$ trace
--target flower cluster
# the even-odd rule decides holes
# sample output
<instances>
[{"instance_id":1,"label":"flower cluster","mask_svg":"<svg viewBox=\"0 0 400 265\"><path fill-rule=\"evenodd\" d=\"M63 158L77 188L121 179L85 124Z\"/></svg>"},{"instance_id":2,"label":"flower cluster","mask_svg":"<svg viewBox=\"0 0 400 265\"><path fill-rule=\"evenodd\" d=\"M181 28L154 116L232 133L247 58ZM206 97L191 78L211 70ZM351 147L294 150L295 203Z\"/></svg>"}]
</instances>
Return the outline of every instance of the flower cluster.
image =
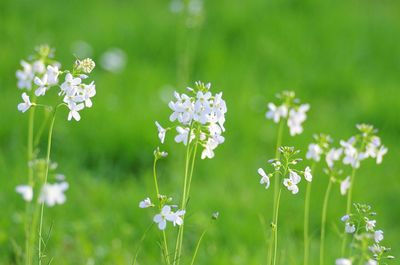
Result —
<instances>
[{"instance_id":1,"label":"flower cluster","mask_svg":"<svg viewBox=\"0 0 400 265\"><path fill-rule=\"evenodd\" d=\"M280 123L282 118L282 120L286 120L288 128L289 126L291 136L303 133L303 129L302 124L307 119L306 113L310 108L309 104L300 104L299 99L295 98L295 93L292 91L284 91L276 96L280 101L280 105L276 105L273 103L269 103L268 106L269 111L265 114L267 119L272 119L276 123Z\"/></svg>"},{"instance_id":2,"label":"flower cluster","mask_svg":"<svg viewBox=\"0 0 400 265\"><path fill-rule=\"evenodd\" d=\"M175 142L187 145L193 141L203 146L203 150L201 156L202 159L214 157L214 150L225 140L222 134L225 130L224 126L227 109L225 101L222 98L222 92L214 95L210 92L211 84L205 84L201 82L195 82L195 88L187 88L189 95L185 94L174 93L175 100L168 103L173 112L170 116L170 121L179 123L175 126L177 133L175 137ZM158 133L161 143L164 143L166 132L173 128L164 128L156 121Z\"/></svg>"},{"instance_id":3,"label":"flower cluster","mask_svg":"<svg viewBox=\"0 0 400 265\"><path fill-rule=\"evenodd\" d=\"M383 259L393 259L394 257L386 254L391 249L381 245L381 242L384 238L384 231L376 229L376 221L375 219L376 213L371 211L371 207L369 205L361 204L354 204L356 210L355 214L348 214L342 217L341 220L345 225L345 232L352 235L354 238L354 242L352 245L359 253L359 257L355 256L349 259L345 258L337 259L336 262L337 265L344 264L352 264L352 261L358 258L366 260L366 265L376 265Z\"/></svg>"},{"instance_id":4,"label":"flower cluster","mask_svg":"<svg viewBox=\"0 0 400 265\"><path fill-rule=\"evenodd\" d=\"M347 141L342 141L340 142L343 152L343 164L349 165L353 168L359 168L361 161L365 159L370 157L376 159L376 163L379 164L382 162L383 156L387 153L388 149L381 144L380 138L376 135L377 131L372 125L364 124L359 124L356 126L359 131L357 135L353 136Z\"/></svg>"},{"instance_id":5,"label":"flower cluster","mask_svg":"<svg viewBox=\"0 0 400 265\"><path fill-rule=\"evenodd\" d=\"M62 174L55 174L54 177L56 181L52 184L48 183L44 184L39 190L37 198L37 203L43 203L50 207L52 207L58 204L64 204L66 200L65 191L69 188L69 184L65 180L65 176ZM16 192L21 195L23 199L27 202L31 202L34 197L34 184L27 185L18 185L16 188ZM45 165L45 161L42 159L36 159L31 162L30 166L34 168L37 175L40 176L43 174L43 166ZM55 170L57 167L57 163L53 163L49 166L51 170Z\"/></svg>"},{"instance_id":6,"label":"flower cluster","mask_svg":"<svg viewBox=\"0 0 400 265\"><path fill-rule=\"evenodd\" d=\"M25 113L30 107L38 105L36 100L45 95L51 88L56 87L60 89L58 95L63 97L62 102L58 105L65 105L69 108L68 120L74 119L79 122L80 118L79 111L86 107L88 108L92 107L92 103L91 98L95 96L96 92L94 81L85 84L83 81L89 78L88 74L94 69L95 65L92 59L88 58L81 60L76 60L72 71L67 70L61 71L61 67L60 63L54 60L54 50L45 45L39 47L35 55L31 56L30 60L25 61L21 61L22 69L17 71L16 74L18 81L17 85L19 89L27 90L22 95L23 102L17 105L18 110ZM60 85L60 80L64 80L61 84ZM34 93L31 92L34 88ZM30 97L33 97L32 101Z\"/></svg>"},{"instance_id":7,"label":"flower cluster","mask_svg":"<svg viewBox=\"0 0 400 265\"><path fill-rule=\"evenodd\" d=\"M160 212L156 214L153 218L153 221L157 224L159 229L161 230L165 230L167 225L167 221L171 222L174 226L178 225L179 226L183 224L183 217L185 213L185 210L182 210L172 211L173 208L177 208L177 206L175 205L169 205L165 203L172 201L172 198L168 198L167 196L163 195L159 195L160 207ZM144 209L145 208L154 207L155 205L151 202L150 198L147 198L140 202L139 203L139 207Z\"/></svg>"},{"instance_id":8,"label":"flower cluster","mask_svg":"<svg viewBox=\"0 0 400 265\"><path fill-rule=\"evenodd\" d=\"M258 172L261 177L260 184L265 185L267 190L270 185L270 178L274 177L283 177L283 185L293 194L297 194L299 191L298 185L301 180L301 175L303 175L307 182L312 182L312 176L310 167L307 166L303 172L293 168L293 166L298 164L302 160L295 157L301 151L296 150L292 147L280 147L279 151L280 151L282 155L282 159L273 159L268 161L274 169L272 173L266 174L262 168L258 168Z\"/></svg>"}]
</instances>

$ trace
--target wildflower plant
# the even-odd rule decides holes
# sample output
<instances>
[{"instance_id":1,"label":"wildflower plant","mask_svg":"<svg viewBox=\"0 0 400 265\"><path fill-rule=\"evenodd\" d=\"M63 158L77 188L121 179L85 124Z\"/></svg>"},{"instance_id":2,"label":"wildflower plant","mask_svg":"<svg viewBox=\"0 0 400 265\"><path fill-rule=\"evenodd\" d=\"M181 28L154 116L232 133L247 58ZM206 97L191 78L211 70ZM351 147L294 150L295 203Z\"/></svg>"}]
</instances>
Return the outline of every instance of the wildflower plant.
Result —
<instances>
[{"instance_id":1,"label":"wildflower plant","mask_svg":"<svg viewBox=\"0 0 400 265\"><path fill-rule=\"evenodd\" d=\"M381 244L384 238L384 232L377 228L377 222L375 218L377 214L371 210L371 206L364 204L354 203L355 213L344 215L341 219L345 227L345 234L344 236L352 238L349 248L352 249L347 258L341 258L336 260L336 265L345 264L354 264L357 260L357 264L374 265L383 264L387 264L387 261L395 258L388 254L391 248L386 247Z\"/></svg>"},{"instance_id":2,"label":"wildflower plant","mask_svg":"<svg viewBox=\"0 0 400 265\"><path fill-rule=\"evenodd\" d=\"M155 206L156 210L153 220L161 231L163 238L162 251L165 263L176 265L181 263L184 233L185 217L187 210L187 205L190 195L192 178L194 173L195 163L198 156L199 148L201 148L201 159L212 158L215 156L215 149L226 140L222 135L225 130L224 126L227 109L226 104L222 97L222 93L212 94L211 89L211 83L205 84L199 81L195 83L195 88L187 88L188 94L175 92L173 101L170 101L168 105L172 112L169 118L175 125L164 128L159 122L155 122L158 132L159 141L163 144L168 135L174 131L176 132L174 139L176 143L185 145L186 149L185 165L181 200L180 205L172 204L173 198L161 194L156 169L157 161L163 158L167 157L167 153L157 148L154 153L155 158L154 160L153 173L155 189L154 205L149 197L139 203L139 208L147 208ZM171 255L169 250L166 230L169 222L175 227L178 227L178 232L175 244L175 248ZM199 240L192 258L192 264L193 264L201 241L204 236L205 231ZM219 215L215 214L212 219L214 220Z\"/></svg>"},{"instance_id":3,"label":"wildflower plant","mask_svg":"<svg viewBox=\"0 0 400 265\"><path fill-rule=\"evenodd\" d=\"M36 49L35 53L26 60L21 61L22 68L15 73L18 80L17 87L23 91L22 96L23 102L17 105L17 109L23 113L28 112L28 142L27 155L28 175L27 184L17 186L16 190L27 203L26 208L25 234L26 239L24 260L26 264L33 264L33 250L38 249L37 263L41 265L45 257L45 242L43 235L44 205L51 207L58 204L63 204L66 200L64 192L70 187L61 174L54 174L55 183L48 183L49 178L53 176L49 173L57 168L56 164L50 160L51 153L52 137L57 110L62 107L67 107L68 111L67 120L74 120L79 121L81 117L79 112L83 109L92 107L92 99L96 93L94 81L89 82L89 75L95 67L93 60L89 58L81 60L76 60L71 70L61 70L61 64L54 59L54 50L45 44ZM46 125L48 129L47 148L45 158L40 158L40 153L37 148ZM35 115L35 108L43 108L45 115L38 130L34 130L37 119ZM58 96L58 100L51 102L52 98L47 95L54 93ZM37 236L37 247L34 243L36 230L40 231ZM50 123L47 122L50 117Z\"/></svg>"},{"instance_id":4,"label":"wildflower plant","mask_svg":"<svg viewBox=\"0 0 400 265\"><path fill-rule=\"evenodd\" d=\"M294 195L299 192L299 186L298 186L301 181L301 177L302 175L307 182L312 182L312 177L311 170L308 166L303 170L298 169L298 163L302 161L302 159L298 158L299 150L297 150L293 147L288 147L284 146L279 148L280 155L279 158L270 160L268 161L272 168L271 172L267 174L262 168L258 168L258 172L261 177L260 184L265 185L268 190L271 178L277 178L279 183L281 183L290 193ZM278 195L276 203L276 209L271 226L277 235L278 227L279 208L282 189L282 185L279 189ZM276 260L277 250L277 240L274 240L274 246L273 261L275 265Z\"/></svg>"},{"instance_id":5,"label":"wildflower plant","mask_svg":"<svg viewBox=\"0 0 400 265\"><path fill-rule=\"evenodd\" d=\"M268 102L268 110L266 113L266 118L271 120L278 125L277 139L275 151L275 158L276 162L280 161L281 153L282 139L283 137L285 124L287 125L291 136L299 135L304 131L302 126L307 117L306 113L310 108L309 104L301 104L299 99L297 99L293 91L284 91L275 95L279 101L278 103ZM268 264L276 264L277 240L277 223L273 221L272 230L272 235L268 252ZM280 185L280 177L275 175L273 199L274 198L273 214L273 219L277 219L279 203ZM276 173L266 175L262 169L258 169L258 173L263 176L260 182L267 185L268 188L270 184L269 179ZM292 179L288 178L285 182L293 191L296 191L297 183L298 178L293 175Z\"/></svg>"}]
</instances>

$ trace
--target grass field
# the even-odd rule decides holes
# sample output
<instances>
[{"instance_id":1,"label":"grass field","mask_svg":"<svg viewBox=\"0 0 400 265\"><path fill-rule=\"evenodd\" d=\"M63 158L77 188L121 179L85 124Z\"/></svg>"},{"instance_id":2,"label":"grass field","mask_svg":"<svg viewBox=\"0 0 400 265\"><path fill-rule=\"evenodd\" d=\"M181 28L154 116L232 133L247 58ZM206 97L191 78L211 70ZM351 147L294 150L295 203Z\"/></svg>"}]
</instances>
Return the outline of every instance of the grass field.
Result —
<instances>
[{"instance_id":1,"label":"grass field","mask_svg":"<svg viewBox=\"0 0 400 265\"><path fill-rule=\"evenodd\" d=\"M143 232L151 224L151 215L137 207L139 201L153 191L152 175L153 151L159 142L154 121L166 122L169 116L168 102L174 89L181 91L196 80L211 82L214 92L223 91L228 107L225 142L216 152L216 158L198 163L193 182L193 190L187 217L185 252L189 255L213 211L219 211L220 217L207 234L200 250L197 264L266 264L267 250L264 222L269 224L272 214L272 190L265 190L259 183L257 168L266 165L268 159L273 158L278 126L264 118L268 102L275 100L274 95L284 89L294 90L299 98L311 105L304 133L297 137L284 136L284 143L305 151L314 133L329 133L336 141L348 138L356 132L355 124L362 122L374 124L389 151L380 167L371 161L365 162L357 175L357 185L354 189L354 201L370 203L378 213L377 219L380 227L385 231L385 244L391 246L393 256L400 257L400 179L400 118L400 1L349 0L328 1L306 0L204 1L204 17L201 25L187 30L180 15L171 13L168 1L50 1L6 0L0 2L0 194L0 264L16 264L17 253L24 244L23 221L24 203L15 191L15 186L26 181L26 159L27 117L16 110L21 95L16 86L15 71L20 68L19 61L31 54L35 46L45 42L57 48L57 56L64 64L75 61L72 46L77 41L84 41L92 46L92 57L96 62L108 48L117 47L126 52L127 64L121 73L114 74L97 67L93 75L97 88L93 109L82 113L83 119L79 123L66 121L66 110L56 120L52 155L70 184L66 204L46 210L46 228L52 227L47 254L55 259L52 264L131 264ZM280 214L280 264L302 264L304 187L296 197L284 192ZM181 188L184 147L173 142L171 134L163 148L171 154L167 160L160 162L160 180L166 192L178 198L177 187ZM329 205L326 264L332 264L339 255L337 227L341 227L340 218L345 212L345 201L336 185ZM320 167L314 177L311 207L312 259L310 264L318 264L319 228L323 195L328 180ZM143 242L138 260L140 264L160 264L159 235L154 229ZM46 150L44 140L40 150Z\"/></svg>"}]
</instances>

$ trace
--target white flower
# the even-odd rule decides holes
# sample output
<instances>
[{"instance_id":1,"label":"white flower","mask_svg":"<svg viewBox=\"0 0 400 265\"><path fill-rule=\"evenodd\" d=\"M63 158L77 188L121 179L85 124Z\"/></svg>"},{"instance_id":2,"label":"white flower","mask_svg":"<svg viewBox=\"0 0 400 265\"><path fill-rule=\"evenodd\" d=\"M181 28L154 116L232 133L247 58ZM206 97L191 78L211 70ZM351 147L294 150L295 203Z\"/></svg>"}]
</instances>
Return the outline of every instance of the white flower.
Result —
<instances>
[{"instance_id":1,"label":"white flower","mask_svg":"<svg viewBox=\"0 0 400 265\"><path fill-rule=\"evenodd\" d=\"M292 108L289 112L289 117L287 123L289 127L290 131L290 135L293 136L297 134L301 134L303 131L302 124L306 119L307 118L306 113L309 109L311 107L307 104L304 104L299 106L297 110L293 109Z\"/></svg>"},{"instance_id":2,"label":"white flower","mask_svg":"<svg viewBox=\"0 0 400 265\"><path fill-rule=\"evenodd\" d=\"M201 157L202 159L209 158L211 158L210 159L214 157L214 149L216 149L219 144L217 136L213 138L209 138L204 146L205 147L202 153Z\"/></svg>"},{"instance_id":3,"label":"white flower","mask_svg":"<svg viewBox=\"0 0 400 265\"><path fill-rule=\"evenodd\" d=\"M33 195L33 190L31 186L27 185L20 185L16 187L16 192L20 194L24 200L28 202L32 201Z\"/></svg>"},{"instance_id":4,"label":"white flower","mask_svg":"<svg viewBox=\"0 0 400 265\"><path fill-rule=\"evenodd\" d=\"M357 150L353 145L355 138L351 138L348 142L342 141L340 143L344 149L344 153L345 157L343 159L343 163L347 165L351 165L354 168L358 168L360 165L360 158Z\"/></svg>"},{"instance_id":5,"label":"white flower","mask_svg":"<svg viewBox=\"0 0 400 265\"><path fill-rule=\"evenodd\" d=\"M83 103L79 104L77 104L74 102L69 102L68 105L68 109L69 107L70 111L68 115L68 121L70 121L73 117L76 121L80 121L81 117L79 113L79 111L83 109L84 108L84 104Z\"/></svg>"},{"instance_id":6,"label":"white flower","mask_svg":"<svg viewBox=\"0 0 400 265\"><path fill-rule=\"evenodd\" d=\"M45 64L40 60L38 60L34 62L32 66L33 72L42 74L43 73L44 73L46 69Z\"/></svg>"},{"instance_id":7,"label":"white flower","mask_svg":"<svg viewBox=\"0 0 400 265\"><path fill-rule=\"evenodd\" d=\"M142 201L140 201L139 206L141 208L146 208L154 206L151 201L150 198L147 198Z\"/></svg>"},{"instance_id":8,"label":"white flower","mask_svg":"<svg viewBox=\"0 0 400 265\"><path fill-rule=\"evenodd\" d=\"M62 204L66 201L66 197L64 193L68 188L69 186L67 182L60 182L62 183L49 184L45 184L42 188L39 198L39 202L41 203L45 203L47 206L51 207L57 204Z\"/></svg>"},{"instance_id":9,"label":"white flower","mask_svg":"<svg viewBox=\"0 0 400 265\"><path fill-rule=\"evenodd\" d=\"M163 230L166 228L167 220L167 215L168 217L171 213L171 207L167 205L165 205L162 209L160 214L156 214L153 219L154 222L158 224L158 228L161 230Z\"/></svg>"},{"instance_id":10,"label":"white flower","mask_svg":"<svg viewBox=\"0 0 400 265\"><path fill-rule=\"evenodd\" d=\"M41 96L45 95L46 92L48 88L47 86L49 85L48 80L48 75L46 74L44 74L41 80L39 77L35 77L34 82L37 86L39 86L35 91L35 95L37 96Z\"/></svg>"},{"instance_id":11,"label":"white flower","mask_svg":"<svg viewBox=\"0 0 400 265\"><path fill-rule=\"evenodd\" d=\"M366 223L366 231L373 231L376 224L376 220L367 220Z\"/></svg>"},{"instance_id":12,"label":"white flower","mask_svg":"<svg viewBox=\"0 0 400 265\"><path fill-rule=\"evenodd\" d=\"M347 191L350 187L351 185L350 178L349 176L344 180L342 181L340 185L340 189L341 195L346 195Z\"/></svg>"},{"instance_id":13,"label":"white flower","mask_svg":"<svg viewBox=\"0 0 400 265\"><path fill-rule=\"evenodd\" d=\"M16 72L16 76L18 80L17 87L20 89L24 89L30 90L32 87L32 82L34 78L34 74L33 72L32 65L28 63L25 61L21 61L21 65L23 68L23 70L19 70Z\"/></svg>"},{"instance_id":14,"label":"white flower","mask_svg":"<svg viewBox=\"0 0 400 265\"><path fill-rule=\"evenodd\" d=\"M349 259L343 258L339 258L341 259L336 259L335 264L336 265L352 265L352 261Z\"/></svg>"},{"instance_id":15,"label":"white flower","mask_svg":"<svg viewBox=\"0 0 400 265\"><path fill-rule=\"evenodd\" d=\"M355 232L356 228L354 224L346 223L345 226L345 232L350 234Z\"/></svg>"},{"instance_id":16,"label":"white flower","mask_svg":"<svg viewBox=\"0 0 400 265\"><path fill-rule=\"evenodd\" d=\"M299 190L297 184L301 181L301 177L295 172L291 170L289 172L289 178L285 178L283 183L287 188L288 190L292 192L292 194L297 194Z\"/></svg>"},{"instance_id":17,"label":"white flower","mask_svg":"<svg viewBox=\"0 0 400 265\"><path fill-rule=\"evenodd\" d=\"M381 230L378 230L374 232L374 239L376 243L378 243L384 239L383 233L385 233Z\"/></svg>"},{"instance_id":18,"label":"white flower","mask_svg":"<svg viewBox=\"0 0 400 265\"><path fill-rule=\"evenodd\" d=\"M22 95L22 98L24 102L23 103L19 103L17 107L19 111L24 113L25 112L33 105L30 101L30 99L28 95L24 92Z\"/></svg>"},{"instance_id":19,"label":"white flower","mask_svg":"<svg viewBox=\"0 0 400 265\"><path fill-rule=\"evenodd\" d=\"M71 97L75 95L78 89L78 87L81 83L82 82L81 78L77 77L75 78L71 75L73 74L68 73L65 77L65 79L64 83L61 84L61 92L67 94L67 96Z\"/></svg>"},{"instance_id":20,"label":"white flower","mask_svg":"<svg viewBox=\"0 0 400 265\"><path fill-rule=\"evenodd\" d=\"M193 102L190 100L192 99L185 94L180 95L176 92L175 91L174 95L177 100L176 102L170 101L169 106L174 112L171 114L170 119L172 122L176 120L185 125L189 124L193 118L194 106Z\"/></svg>"},{"instance_id":21,"label":"white flower","mask_svg":"<svg viewBox=\"0 0 400 265\"><path fill-rule=\"evenodd\" d=\"M179 134L175 137L175 141L178 143L182 142L185 145L187 145L188 141L189 134L190 130L189 128L185 128L178 126L177 126L176 130L178 133ZM191 133L190 142L193 139L194 135L192 134Z\"/></svg>"},{"instance_id":22,"label":"white flower","mask_svg":"<svg viewBox=\"0 0 400 265\"><path fill-rule=\"evenodd\" d=\"M341 219L342 222L345 222L350 219L350 216L348 215L344 215Z\"/></svg>"},{"instance_id":23,"label":"white flower","mask_svg":"<svg viewBox=\"0 0 400 265\"><path fill-rule=\"evenodd\" d=\"M270 180L266 173L265 172L262 168L259 168L258 171L258 173L261 177L260 184L264 185L265 183L266 187L264 188L268 189L270 185Z\"/></svg>"},{"instance_id":24,"label":"white flower","mask_svg":"<svg viewBox=\"0 0 400 265\"><path fill-rule=\"evenodd\" d=\"M312 180L312 176L310 167L307 166L305 169L304 174L305 179L309 182L313 181Z\"/></svg>"},{"instance_id":25,"label":"white flower","mask_svg":"<svg viewBox=\"0 0 400 265\"><path fill-rule=\"evenodd\" d=\"M47 72L48 84L50 85L54 85L58 83L58 75L60 74L59 67L57 65L53 66L52 65L48 65L47 68Z\"/></svg>"},{"instance_id":26,"label":"white flower","mask_svg":"<svg viewBox=\"0 0 400 265\"><path fill-rule=\"evenodd\" d=\"M310 160L311 159L317 162L320 161L320 157L323 152L322 148L317 144L313 143L311 143L308 147L308 152L306 154L306 158Z\"/></svg>"},{"instance_id":27,"label":"white flower","mask_svg":"<svg viewBox=\"0 0 400 265\"><path fill-rule=\"evenodd\" d=\"M183 217L185 213L185 210L179 210L175 212L172 212L168 215L166 217L167 220L174 223L173 224L175 227L176 225L181 226L183 223Z\"/></svg>"},{"instance_id":28,"label":"white flower","mask_svg":"<svg viewBox=\"0 0 400 265\"><path fill-rule=\"evenodd\" d=\"M339 160L343 152L344 151L340 148L334 149L336 148L332 148L327 154L325 160L326 158L326 162L328 166L328 167L332 168L334 164L334 162Z\"/></svg>"},{"instance_id":29,"label":"white flower","mask_svg":"<svg viewBox=\"0 0 400 265\"><path fill-rule=\"evenodd\" d=\"M96 95L96 91L94 81L92 81L89 85L83 84L82 85L83 89L81 93L82 93L82 101L84 101L86 107L91 108L93 104L91 100L91 98L95 96Z\"/></svg>"},{"instance_id":30,"label":"white flower","mask_svg":"<svg viewBox=\"0 0 400 265\"><path fill-rule=\"evenodd\" d=\"M384 251L384 248L378 244L375 244L371 246L370 245L369 249L372 253L376 254L380 254L381 253Z\"/></svg>"},{"instance_id":31,"label":"white flower","mask_svg":"<svg viewBox=\"0 0 400 265\"><path fill-rule=\"evenodd\" d=\"M383 156L387 153L388 149L384 146L382 145L378 150L376 154L376 162L377 164L381 164L382 162Z\"/></svg>"},{"instance_id":32,"label":"white flower","mask_svg":"<svg viewBox=\"0 0 400 265\"><path fill-rule=\"evenodd\" d=\"M286 106L287 105L276 106L272 103L269 103L268 106L269 110L266 114L266 118L268 119L272 119L275 123L278 123L279 122L281 118L285 118L287 117L288 109Z\"/></svg>"},{"instance_id":33,"label":"white flower","mask_svg":"<svg viewBox=\"0 0 400 265\"><path fill-rule=\"evenodd\" d=\"M158 136L162 144L164 143L166 132L168 130L164 129L157 121L155 123L158 130Z\"/></svg>"},{"instance_id":34,"label":"white flower","mask_svg":"<svg viewBox=\"0 0 400 265\"><path fill-rule=\"evenodd\" d=\"M369 259L365 265L378 265L378 262L376 260L370 259Z\"/></svg>"}]
</instances>

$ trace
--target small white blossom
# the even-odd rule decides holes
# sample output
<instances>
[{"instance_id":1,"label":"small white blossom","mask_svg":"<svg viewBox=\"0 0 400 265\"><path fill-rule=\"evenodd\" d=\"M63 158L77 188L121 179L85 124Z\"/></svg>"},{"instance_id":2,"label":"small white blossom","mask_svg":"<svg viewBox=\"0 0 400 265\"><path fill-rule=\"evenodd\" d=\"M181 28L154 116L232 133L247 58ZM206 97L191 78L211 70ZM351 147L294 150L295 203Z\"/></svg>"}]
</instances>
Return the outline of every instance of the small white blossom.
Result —
<instances>
[{"instance_id":1,"label":"small white blossom","mask_svg":"<svg viewBox=\"0 0 400 265\"><path fill-rule=\"evenodd\" d=\"M292 108L289 112L289 117L287 123L288 126L290 130L290 135L293 136L297 134L301 134L303 131L302 123L307 119L306 113L310 107L308 104L304 104L299 106L297 110Z\"/></svg>"},{"instance_id":2,"label":"small white blossom","mask_svg":"<svg viewBox=\"0 0 400 265\"><path fill-rule=\"evenodd\" d=\"M264 185L265 183L266 187L264 188L268 189L270 185L270 180L268 176L262 168L260 168L258 169L258 173L261 177L260 182L260 184Z\"/></svg>"},{"instance_id":3,"label":"small white blossom","mask_svg":"<svg viewBox=\"0 0 400 265\"><path fill-rule=\"evenodd\" d=\"M48 66L47 67L47 80L49 85L54 85L58 83L58 77L60 73L59 68L56 64L55 66L50 65Z\"/></svg>"},{"instance_id":4,"label":"small white blossom","mask_svg":"<svg viewBox=\"0 0 400 265\"><path fill-rule=\"evenodd\" d=\"M383 231L382 230L378 230L374 232L374 239L376 243L378 243L384 239Z\"/></svg>"},{"instance_id":5,"label":"small white blossom","mask_svg":"<svg viewBox=\"0 0 400 265\"><path fill-rule=\"evenodd\" d=\"M266 118L268 119L272 119L275 123L278 123L279 122L281 118L286 118L288 113L288 108L284 105L279 106L275 106L275 104L271 103L269 103L268 106L269 110L266 114Z\"/></svg>"},{"instance_id":6,"label":"small white blossom","mask_svg":"<svg viewBox=\"0 0 400 265\"><path fill-rule=\"evenodd\" d=\"M86 85L87 84L82 84L82 90L78 92L80 92L82 99L85 103L85 106L89 108L91 108L93 104L91 98L95 96L96 94L96 90L95 85L93 80L90 84Z\"/></svg>"},{"instance_id":7,"label":"small white blossom","mask_svg":"<svg viewBox=\"0 0 400 265\"><path fill-rule=\"evenodd\" d=\"M344 152L343 164L347 165L351 165L351 167L355 168L359 168L360 164L360 160L364 158L362 155L361 158L357 150L353 145L355 138L352 138L348 141L341 141L340 143L344 150L343 152Z\"/></svg>"},{"instance_id":8,"label":"small white blossom","mask_svg":"<svg viewBox=\"0 0 400 265\"><path fill-rule=\"evenodd\" d=\"M68 107L70 111L68 115L68 121L72 120L72 118L76 120L76 121L80 121L81 117L79 113L79 111L83 109L84 108L84 104L83 103L79 104L77 104L74 102L69 102L68 105Z\"/></svg>"},{"instance_id":9,"label":"small white blossom","mask_svg":"<svg viewBox=\"0 0 400 265\"><path fill-rule=\"evenodd\" d=\"M322 155L323 151L321 147L318 144L312 143L308 146L308 152L306 154L306 158L310 160L311 159L317 162L320 161L320 156Z\"/></svg>"},{"instance_id":10,"label":"small white blossom","mask_svg":"<svg viewBox=\"0 0 400 265\"><path fill-rule=\"evenodd\" d=\"M312 180L312 177L311 168L307 166L305 169L304 174L305 179L309 182L313 181Z\"/></svg>"},{"instance_id":11,"label":"small white blossom","mask_svg":"<svg viewBox=\"0 0 400 265\"><path fill-rule=\"evenodd\" d=\"M341 219L342 222L345 222L350 219L350 216L348 215L344 215Z\"/></svg>"},{"instance_id":12,"label":"small white blossom","mask_svg":"<svg viewBox=\"0 0 400 265\"><path fill-rule=\"evenodd\" d=\"M376 220L367 220L366 223L366 231L373 231L376 225Z\"/></svg>"},{"instance_id":13,"label":"small white blossom","mask_svg":"<svg viewBox=\"0 0 400 265\"><path fill-rule=\"evenodd\" d=\"M378 150L376 154L376 162L377 164L381 164L382 162L383 156L387 153L388 149L384 146L382 145Z\"/></svg>"},{"instance_id":14,"label":"small white blossom","mask_svg":"<svg viewBox=\"0 0 400 265\"><path fill-rule=\"evenodd\" d=\"M74 96L77 92L80 84L81 84L82 81L81 78L77 77L73 78L72 74L68 73L69 74L66 74L64 83L61 84L61 93L65 93L66 95L70 97Z\"/></svg>"},{"instance_id":15,"label":"small white blossom","mask_svg":"<svg viewBox=\"0 0 400 265\"><path fill-rule=\"evenodd\" d=\"M33 105L30 101L30 99L28 95L24 92L22 95L22 98L24 102L23 103L19 103L17 107L19 111L24 113L25 112Z\"/></svg>"},{"instance_id":16,"label":"small white blossom","mask_svg":"<svg viewBox=\"0 0 400 265\"><path fill-rule=\"evenodd\" d=\"M151 201L150 198L147 198L142 201L140 201L139 206L141 208L148 208L154 206Z\"/></svg>"},{"instance_id":17,"label":"small white blossom","mask_svg":"<svg viewBox=\"0 0 400 265\"><path fill-rule=\"evenodd\" d=\"M43 74L46 70L45 64L40 60L38 60L34 62L32 66L32 70L36 73Z\"/></svg>"},{"instance_id":18,"label":"small white blossom","mask_svg":"<svg viewBox=\"0 0 400 265\"><path fill-rule=\"evenodd\" d=\"M170 214L171 216L171 208L169 205L165 205L162 209L160 214L156 214L153 219L154 222L158 224L158 228L161 230L165 230L167 222L167 218Z\"/></svg>"},{"instance_id":19,"label":"small white blossom","mask_svg":"<svg viewBox=\"0 0 400 265\"><path fill-rule=\"evenodd\" d=\"M356 228L354 224L346 223L345 226L345 232L350 234L355 232Z\"/></svg>"},{"instance_id":20,"label":"small white blossom","mask_svg":"<svg viewBox=\"0 0 400 265\"><path fill-rule=\"evenodd\" d=\"M183 223L183 217L185 213L185 210L179 210L175 212L172 212L168 215L167 215L166 219L171 222L172 222L175 227L176 225L181 226Z\"/></svg>"},{"instance_id":21,"label":"small white blossom","mask_svg":"<svg viewBox=\"0 0 400 265\"><path fill-rule=\"evenodd\" d=\"M24 200L28 202L32 201L33 197L33 190L31 186L29 185L20 185L16 187L16 192L20 194Z\"/></svg>"},{"instance_id":22,"label":"small white blossom","mask_svg":"<svg viewBox=\"0 0 400 265\"><path fill-rule=\"evenodd\" d=\"M66 199L66 197L64 193L68 188L69 186L67 182L62 182L60 183L49 184L45 184L42 188L39 198L39 202L41 203L45 203L47 206L51 207L57 204L61 204L65 203Z\"/></svg>"},{"instance_id":23,"label":"small white blossom","mask_svg":"<svg viewBox=\"0 0 400 265\"><path fill-rule=\"evenodd\" d=\"M158 131L158 136L162 144L163 144L165 139L166 133L167 130L165 129L156 121L155 123Z\"/></svg>"},{"instance_id":24,"label":"small white blossom","mask_svg":"<svg viewBox=\"0 0 400 265\"><path fill-rule=\"evenodd\" d=\"M46 74L44 74L41 80L39 77L35 77L34 82L37 86L39 86L35 91L35 95L37 96L41 96L45 95L46 92L48 88L49 83L48 82L48 75Z\"/></svg>"},{"instance_id":25,"label":"small white blossom","mask_svg":"<svg viewBox=\"0 0 400 265\"><path fill-rule=\"evenodd\" d=\"M32 82L34 78L34 74L33 72L32 65L27 62L22 60L21 63L22 68L23 66L23 70L19 70L16 72L16 76L18 80L17 87L20 89L24 89L31 90L32 86Z\"/></svg>"},{"instance_id":26,"label":"small white blossom","mask_svg":"<svg viewBox=\"0 0 400 265\"><path fill-rule=\"evenodd\" d=\"M326 162L329 168L332 168L334 164L334 162L339 160L343 152L343 149L339 148L335 149L336 148L333 148L329 150L326 156Z\"/></svg>"},{"instance_id":27,"label":"small white blossom","mask_svg":"<svg viewBox=\"0 0 400 265\"><path fill-rule=\"evenodd\" d=\"M178 126L176 129L176 130L178 133L179 134L175 137L175 141L178 143L182 142L185 145L187 145L188 141L189 134L190 130L189 128L185 128ZM191 134L191 141L193 137L192 137L193 135Z\"/></svg>"},{"instance_id":28,"label":"small white blossom","mask_svg":"<svg viewBox=\"0 0 400 265\"><path fill-rule=\"evenodd\" d=\"M296 185L301 181L301 177L295 172L291 170L289 172L289 178L285 178L283 182L284 186L286 186L288 190L292 192L292 194L297 194L299 190L298 186Z\"/></svg>"},{"instance_id":29,"label":"small white blossom","mask_svg":"<svg viewBox=\"0 0 400 265\"><path fill-rule=\"evenodd\" d=\"M347 192L351 185L350 179L349 175L345 180L342 181L340 185L340 189L341 195L346 195Z\"/></svg>"},{"instance_id":30,"label":"small white blossom","mask_svg":"<svg viewBox=\"0 0 400 265\"><path fill-rule=\"evenodd\" d=\"M352 261L349 259L343 258L339 258L341 259L336 259L335 264L336 265L352 265Z\"/></svg>"}]
</instances>

